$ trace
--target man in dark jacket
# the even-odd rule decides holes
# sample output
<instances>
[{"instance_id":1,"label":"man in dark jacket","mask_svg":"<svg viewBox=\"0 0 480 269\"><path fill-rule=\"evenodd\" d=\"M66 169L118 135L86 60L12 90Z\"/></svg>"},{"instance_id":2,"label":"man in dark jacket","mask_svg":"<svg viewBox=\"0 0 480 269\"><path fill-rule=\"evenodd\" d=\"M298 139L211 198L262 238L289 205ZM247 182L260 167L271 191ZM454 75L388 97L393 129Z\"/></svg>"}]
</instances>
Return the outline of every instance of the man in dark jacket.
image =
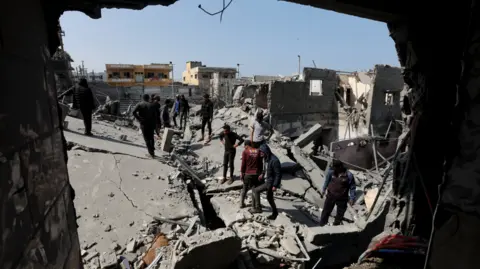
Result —
<instances>
[{"instance_id":1,"label":"man in dark jacket","mask_svg":"<svg viewBox=\"0 0 480 269\"><path fill-rule=\"evenodd\" d=\"M139 121L141 130L143 134L148 151L151 157L155 157L154 150L154 136L156 124L156 121L158 117L154 104L150 103L149 100L150 96L146 93L143 97L143 101L137 104L133 111L134 117Z\"/></svg>"},{"instance_id":2,"label":"man in dark jacket","mask_svg":"<svg viewBox=\"0 0 480 269\"><path fill-rule=\"evenodd\" d=\"M260 193L266 190L267 194L267 199L271 207L272 214L267 218L271 220L275 220L278 215L277 207L274 201L274 192L280 185L282 177L281 169L281 165L279 159L272 153L270 149L265 143L260 146L260 150L265 162L265 171L260 175L259 180L261 181L265 178L264 183L257 187L253 188L252 192L252 196L254 203L253 208L249 211L252 213L262 213L260 198Z\"/></svg>"},{"instance_id":3,"label":"man in dark jacket","mask_svg":"<svg viewBox=\"0 0 480 269\"><path fill-rule=\"evenodd\" d=\"M81 78L77 85L75 86L74 90L74 94L73 107L80 110L82 114L85 127L85 135L91 136L92 135L91 131L92 127L92 115L95 108L95 104L93 94L91 90L88 85L86 78Z\"/></svg>"},{"instance_id":4,"label":"man in dark jacket","mask_svg":"<svg viewBox=\"0 0 480 269\"><path fill-rule=\"evenodd\" d=\"M230 125L224 125L223 131L220 135L220 142L224 145L225 149L224 153L223 170L223 177L220 184L227 182L229 185L233 183L234 166L234 162L236 153L236 148L244 142L244 139L236 133L231 131ZM230 168L230 176L227 181L226 177L228 168Z\"/></svg>"},{"instance_id":5,"label":"man in dark jacket","mask_svg":"<svg viewBox=\"0 0 480 269\"><path fill-rule=\"evenodd\" d=\"M187 119L189 112L190 107L189 104L184 95L181 95L180 98L179 105L180 121L180 129L182 129L186 127Z\"/></svg>"},{"instance_id":6,"label":"man in dark jacket","mask_svg":"<svg viewBox=\"0 0 480 269\"><path fill-rule=\"evenodd\" d=\"M333 160L332 166L327 173L322 192L322 196L327 191L319 225L322 226L326 225L335 205L337 206L335 219L333 225L339 225L341 224L349 202L352 206L355 200L356 188L353 174L346 169L341 161L337 160Z\"/></svg>"},{"instance_id":7,"label":"man in dark jacket","mask_svg":"<svg viewBox=\"0 0 480 269\"><path fill-rule=\"evenodd\" d=\"M259 177L263 171L263 162L260 150L256 148L252 147L251 141L245 141L245 148L242 153L241 174L241 179L243 182L243 186L240 197L240 209L245 207L244 201L248 190L259 185Z\"/></svg>"},{"instance_id":8,"label":"man in dark jacket","mask_svg":"<svg viewBox=\"0 0 480 269\"><path fill-rule=\"evenodd\" d=\"M160 96L155 96L157 95L152 94L153 97L151 101L152 101L152 105L153 105L157 115L156 120L156 126L155 130L158 136L160 135L160 131L162 123L161 122L161 107L160 103L161 99Z\"/></svg>"},{"instance_id":9,"label":"man in dark jacket","mask_svg":"<svg viewBox=\"0 0 480 269\"><path fill-rule=\"evenodd\" d=\"M205 126L207 125L209 133L209 135L206 141L206 142L210 141L212 130L211 124L213 119L213 102L209 99L209 95L205 93L204 98L204 102L201 107L202 126L201 129L202 132L200 141L204 141Z\"/></svg>"},{"instance_id":10,"label":"man in dark jacket","mask_svg":"<svg viewBox=\"0 0 480 269\"><path fill-rule=\"evenodd\" d=\"M164 127L167 128L171 128L170 119L170 115L169 113L171 101L167 99L165 102L165 104L162 110L162 114L161 115ZM174 122L175 124L175 121Z\"/></svg>"}]
</instances>

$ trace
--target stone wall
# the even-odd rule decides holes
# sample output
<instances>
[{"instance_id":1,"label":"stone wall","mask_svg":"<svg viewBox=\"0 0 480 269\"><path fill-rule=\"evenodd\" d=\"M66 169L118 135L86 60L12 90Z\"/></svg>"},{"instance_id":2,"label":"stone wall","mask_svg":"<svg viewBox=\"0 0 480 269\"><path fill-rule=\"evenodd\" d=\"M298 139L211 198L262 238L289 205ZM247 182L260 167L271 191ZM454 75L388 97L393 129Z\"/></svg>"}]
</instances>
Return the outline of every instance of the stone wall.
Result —
<instances>
[{"instance_id":1,"label":"stone wall","mask_svg":"<svg viewBox=\"0 0 480 269\"><path fill-rule=\"evenodd\" d=\"M315 124L319 123L326 129L330 128L336 130L338 129L338 106L335 97L335 93L338 83L336 72L332 70L324 69L305 68L304 73L305 81L286 81L288 82L277 81L270 83L270 88L268 94L268 106L271 116L271 122L276 129L285 135L293 137L298 136L307 130ZM310 79L315 79L322 80L322 96L314 96L310 95Z\"/></svg>"},{"instance_id":2,"label":"stone wall","mask_svg":"<svg viewBox=\"0 0 480 269\"><path fill-rule=\"evenodd\" d=\"M0 269L35 268L51 268L55 269L74 268L82 268L73 199L66 164L66 152L62 141L63 135L59 118L54 74L49 63L52 48L48 46L50 41L47 27L55 27L59 16L52 16L51 10L44 10L40 0L28 0L19 2L7 2L0 10L0 68L1 72L0 123L0 232L3 236L0 240ZM29 78L25 79L24 74L29 74Z\"/></svg>"},{"instance_id":3,"label":"stone wall","mask_svg":"<svg viewBox=\"0 0 480 269\"><path fill-rule=\"evenodd\" d=\"M376 135L381 134L383 135L387 130L391 119L401 119L400 97L400 93L404 86L404 82L401 69L396 67L391 67L387 65L376 65L374 69L373 86L372 90L368 96L369 109L367 109L367 125L369 128L372 123ZM393 106L389 106L385 105L386 91L396 91L393 94Z\"/></svg>"}]
</instances>

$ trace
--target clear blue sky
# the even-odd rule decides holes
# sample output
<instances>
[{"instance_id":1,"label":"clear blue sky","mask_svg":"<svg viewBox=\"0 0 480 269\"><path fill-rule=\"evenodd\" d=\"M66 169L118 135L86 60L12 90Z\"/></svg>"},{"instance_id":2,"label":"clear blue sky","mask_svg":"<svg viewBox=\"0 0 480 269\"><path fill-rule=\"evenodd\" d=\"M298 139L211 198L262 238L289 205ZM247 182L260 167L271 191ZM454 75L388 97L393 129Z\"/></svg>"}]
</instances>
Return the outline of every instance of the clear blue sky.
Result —
<instances>
[{"instance_id":1,"label":"clear blue sky","mask_svg":"<svg viewBox=\"0 0 480 269\"><path fill-rule=\"evenodd\" d=\"M242 77L254 74L271 75L290 75L296 72L298 67L297 55L301 55L301 67L312 67L314 59L317 67L348 71L371 69L376 64L386 64L399 66L393 42L389 36L387 26L382 23L301 5L273 0L235 0L225 12L221 24L218 16L209 16L198 8L198 4L211 12L221 10L222 0L181 0L169 7L151 6L139 11L119 9L102 9L102 19L94 20L79 12L66 12L61 19L61 24L66 34L64 41L66 49L78 65L83 60L89 72L93 69L97 72L105 71L105 63L147 64L175 62L175 78L179 80L188 60L198 60L209 66L234 67L239 63Z\"/></svg>"}]
</instances>

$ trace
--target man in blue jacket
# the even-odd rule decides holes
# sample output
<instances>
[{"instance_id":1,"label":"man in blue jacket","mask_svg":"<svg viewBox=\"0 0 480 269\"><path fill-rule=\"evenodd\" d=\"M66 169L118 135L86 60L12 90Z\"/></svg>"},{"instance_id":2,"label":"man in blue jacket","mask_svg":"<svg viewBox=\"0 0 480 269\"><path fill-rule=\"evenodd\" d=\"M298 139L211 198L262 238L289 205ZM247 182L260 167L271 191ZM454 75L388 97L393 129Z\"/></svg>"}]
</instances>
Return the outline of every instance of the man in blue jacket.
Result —
<instances>
[{"instance_id":1,"label":"man in blue jacket","mask_svg":"<svg viewBox=\"0 0 480 269\"><path fill-rule=\"evenodd\" d=\"M335 219L332 225L339 225L341 224L349 202L352 206L355 200L356 190L355 180L353 174L346 169L341 161L337 160L333 160L332 166L327 173L322 191L322 195L326 195L320 221L320 226L326 225L335 205L337 206Z\"/></svg>"},{"instance_id":2,"label":"man in blue jacket","mask_svg":"<svg viewBox=\"0 0 480 269\"><path fill-rule=\"evenodd\" d=\"M180 95L177 95L173 106L173 118L172 116L173 120L174 126L177 127L176 119L179 114L180 99Z\"/></svg>"},{"instance_id":3,"label":"man in blue jacket","mask_svg":"<svg viewBox=\"0 0 480 269\"><path fill-rule=\"evenodd\" d=\"M280 185L282 177L281 169L281 165L279 159L272 153L270 149L265 143L260 146L260 150L264 159L265 167L266 167L263 172L259 177L259 181L265 179L264 183L252 189L252 194L253 206L250 210L251 213L261 213L262 211L260 200L260 192L266 191L267 195L267 199L271 207L272 214L267 218L271 220L275 220L278 215L277 207L274 201L274 192Z\"/></svg>"}]
</instances>

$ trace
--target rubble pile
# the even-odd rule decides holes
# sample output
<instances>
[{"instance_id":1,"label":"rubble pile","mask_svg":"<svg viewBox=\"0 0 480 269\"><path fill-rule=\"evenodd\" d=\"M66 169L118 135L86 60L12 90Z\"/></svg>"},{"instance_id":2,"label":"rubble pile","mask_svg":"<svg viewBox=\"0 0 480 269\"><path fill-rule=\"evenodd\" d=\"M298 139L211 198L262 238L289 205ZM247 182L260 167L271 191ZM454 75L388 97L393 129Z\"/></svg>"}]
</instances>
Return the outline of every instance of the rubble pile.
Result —
<instances>
[{"instance_id":1,"label":"rubble pile","mask_svg":"<svg viewBox=\"0 0 480 269\"><path fill-rule=\"evenodd\" d=\"M230 184L221 184L223 161L223 149L217 139L222 127L227 123L241 136L249 136L253 113L252 100L246 97L240 106L217 109L212 124L212 141L207 146L196 141L202 123L195 115L200 111L198 106L191 107L190 123L184 131L165 129L157 141L158 157L150 162L169 167L163 174L144 171L138 166L130 173L135 180L155 182L159 187L150 187L147 192L151 195L148 202L131 201L132 205L145 216L155 220L143 224L138 235L124 242L113 242L109 251L96 251L93 246L84 245L82 255L86 268L108 268L118 263L127 268L173 268L177 269L198 268L255 268L259 266L279 266L281 262L285 268L300 268L308 262L315 262L320 258L320 266L328 266L349 262L359 255L372 237L381 232L385 226L385 203L391 196L391 166L388 161L377 169L367 170L352 170L357 184L357 198L354 206L349 206L342 225L318 227L324 201L321 191L325 180L326 171L319 166L308 150L322 129L321 125L315 125L306 133L294 141L275 132L268 143L272 151L280 160L283 174L282 185L274 194L280 215L274 220L267 220L268 206L263 214L253 215L245 208L239 208L239 196L243 183L237 178ZM111 124L98 118L93 129L97 131L99 126L109 126L108 130L116 140L124 142L139 136L137 131L130 128L124 128L121 122ZM174 206L183 203L192 208L179 212ZM235 175L240 167L240 148L235 161ZM123 178L119 185L125 196L129 195L123 184L129 179ZM320 156L327 163L332 161L328 153ZM250 190L246 200L247 207L252 203ZM140 138L137 145L124 145L130 147L137 147L143 144ZM340 250L346 254L341 257L333 254ZM267 205L264 193L261 197L262 205ZM105 226L104 232L118 228ZM134 192L139 183L130 185ZM170 207L177 212L168 213ZM215 229L210 223L217 222ZM115 159L114 165L119 165L119 161Z\"/></svg>"}]
</instances>

